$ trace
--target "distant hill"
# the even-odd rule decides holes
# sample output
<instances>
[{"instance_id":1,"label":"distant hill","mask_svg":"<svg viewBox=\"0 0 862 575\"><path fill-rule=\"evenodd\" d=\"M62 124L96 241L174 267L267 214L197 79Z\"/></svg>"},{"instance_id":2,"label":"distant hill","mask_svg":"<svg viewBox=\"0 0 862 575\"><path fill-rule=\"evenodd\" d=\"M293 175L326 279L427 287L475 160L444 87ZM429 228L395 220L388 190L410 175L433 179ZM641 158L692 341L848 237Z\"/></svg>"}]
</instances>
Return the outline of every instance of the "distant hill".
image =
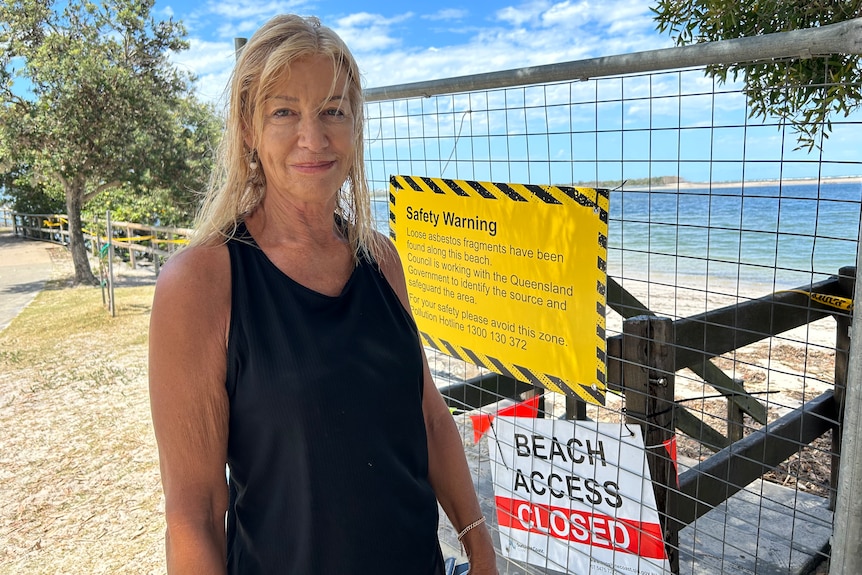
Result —
<instances>
[{"instance_id":1,"label":"distant hill","mask_svg":"<svg viewBox=\"0 0 862 575\"><path fill-rule=\"evenodd\" d=\"M687 183L685 179L678 176L659 176L647 178L630 178L623 180L585 181L581 181L571 184L574 187L584 187L614 189L622 186L622 185L634 187L659 186L671 185L683 183Z\"/></svg>"}]
</instances>

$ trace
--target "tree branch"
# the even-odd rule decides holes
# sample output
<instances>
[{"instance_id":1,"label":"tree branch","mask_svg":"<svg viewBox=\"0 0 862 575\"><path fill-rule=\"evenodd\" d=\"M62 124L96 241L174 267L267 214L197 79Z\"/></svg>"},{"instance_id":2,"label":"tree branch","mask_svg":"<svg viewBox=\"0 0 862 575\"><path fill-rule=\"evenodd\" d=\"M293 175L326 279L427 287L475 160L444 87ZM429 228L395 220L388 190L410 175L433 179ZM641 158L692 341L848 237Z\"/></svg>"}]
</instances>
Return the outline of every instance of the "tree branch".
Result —
<instances>
[{"instance_id":1,"label":"tree branch","mask_svg":"<svg viewBox=\"0 0 862 575\"><path fill-rule=\"evenodd\" d=\"M2 97L4 101L13 104L26 107L30 105L30 102L20 96L21 95L16 94L7 88L2 88Z\"/></svg>"},{"instance_id":2,"label":"tree branch","mask_svg":"<svg viewBox=\"0 0 862 575\"><path fill-rule=\"evenodd\" d=\"M122 182L118 180L113 181L104 183L96 187L92 192L84 194L82 201L82 206L88 202L93 198L105 191L111 188L120 186Z\"/></svg>"}]
</instances>

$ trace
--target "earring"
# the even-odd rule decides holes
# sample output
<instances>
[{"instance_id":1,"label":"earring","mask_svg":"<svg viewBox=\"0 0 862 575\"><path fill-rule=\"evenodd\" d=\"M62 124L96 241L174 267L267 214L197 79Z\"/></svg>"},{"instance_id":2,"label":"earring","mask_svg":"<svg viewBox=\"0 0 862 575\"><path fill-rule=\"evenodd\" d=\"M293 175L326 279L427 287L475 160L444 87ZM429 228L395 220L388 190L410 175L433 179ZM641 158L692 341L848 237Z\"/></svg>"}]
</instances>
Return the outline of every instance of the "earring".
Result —
<instances>
[{"instance_id":1,"label":"earring","mask_svg":"<svg viewBox=\"0 0 862 575\"><path fill-rule=\"evenodd\" d=\"M257 184L261 178L261 174L258 173L258 169L259 165L258 160L258 155L256 150L252 150L248 158L248 174L245 189L245 194L254 195Z\"/></svg>"}]
</instances>

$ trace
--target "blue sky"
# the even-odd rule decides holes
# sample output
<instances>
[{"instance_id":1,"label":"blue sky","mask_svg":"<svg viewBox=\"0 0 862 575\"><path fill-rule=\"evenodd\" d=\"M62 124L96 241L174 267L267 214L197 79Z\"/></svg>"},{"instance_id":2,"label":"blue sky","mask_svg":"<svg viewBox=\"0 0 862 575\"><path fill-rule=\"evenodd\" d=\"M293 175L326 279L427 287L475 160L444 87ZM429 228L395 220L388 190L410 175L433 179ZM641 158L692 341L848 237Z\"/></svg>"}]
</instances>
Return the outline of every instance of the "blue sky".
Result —
<instances>
[{"instance_id":1,"label":"blue sky","mask_svg":"<svg viewBox=\"0 0 862 575\"><path fill-rule=\"evenodd\" d=\"M656 32L648 2L636 0L573 1L555 2L539 0L520 3L485 0L431 2L424 0L400 3L386 0L340 1L291 0L263 2L197 2L186 0L157 0L154 10L158 17L172 16L183 21L187 27L191 48L174 59L199 77L199 92L207 99L218 99L226 83L233 55L233 39L238 36L249 36L272 15L289 12L320 17L324 24L336 30L347 42L359 62L367 87L373 87L560 62L672 46L671 39Z\"/></svg>"},{"instance_id":2,"label":"blue sky","mask_svg":"<svg viewBox=\"0 0 862 575\"><path fill-rule=\"evenodd\" d=\"M248 37L274 14L290 12L317 16L343 37L356 57L368 88L563 62L601 56L630 53L674 46L671 37L657 32L648 0L584 0L507 2L500 0L457 0L398 2L379 0L340 1L320 0L275 0L259 2L156 0L154 15L158 18L174 17L186 24L190 49L173 57L175 63L198 76L198 93L205 100L221 102L234 58L234 37ZM777 154L789 159L808 160L807 154L792 152L795 136L788 136L786 147L777 128L708 130L710 110L714 109L713 125L742 125L746 117L740 94L719 97L710 103L710 81L697 71L686 79L695 90L705 90L703 98L685 98L697 117L706 116L703 130L686 130L678 156L674 145L671 165L654 167L653 173L677 174L676 159L688 155L734 159L746 147L754 158L763 149L769 161ZM824 149L825 166L822 175L860 175L857 126L846 124L836 128ZM645 118L646 125L686 123L678 99L652 100L652 119L635 105L626 111L626 124ZM741 179L741 162L730 163L685 163L680 174L693 181L731 181ZM746 179L771 179L817 175L815 163L797 164L788 169L780 162L747 165ZM628 174L607 174L607 178L647 176L646 165L628 164ZM602 129L613 129L620 118L614 111L615 119L595 118ZM600 146L597 157L608 151L615 155L620 146L616 141ZM643 147L631 133L626 144ZM862 114L857 111L852 117L858 122ZM727 100L728 110L719 100Z\"/></svg>"}]
</instances>

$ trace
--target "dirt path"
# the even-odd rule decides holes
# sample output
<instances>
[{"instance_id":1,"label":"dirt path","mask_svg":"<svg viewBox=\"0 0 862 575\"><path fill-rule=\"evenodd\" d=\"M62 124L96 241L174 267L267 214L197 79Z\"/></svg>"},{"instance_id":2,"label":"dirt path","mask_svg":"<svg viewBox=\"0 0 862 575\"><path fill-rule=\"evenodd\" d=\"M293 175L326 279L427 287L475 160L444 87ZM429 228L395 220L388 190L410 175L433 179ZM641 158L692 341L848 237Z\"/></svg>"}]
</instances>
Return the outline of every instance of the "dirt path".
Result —
<instances>
[{"instance_id":1,"label":"dirt path","mask_svg":"<svg viewBox=\"0 0 862 575\"><path fill-rule=\"evenodd\" d=\"M52 244L18 238L8 232L0 233L0 332L4 329L33 299L44 287L52 272L51 250Z\"/></svg>"}]
</instances>

